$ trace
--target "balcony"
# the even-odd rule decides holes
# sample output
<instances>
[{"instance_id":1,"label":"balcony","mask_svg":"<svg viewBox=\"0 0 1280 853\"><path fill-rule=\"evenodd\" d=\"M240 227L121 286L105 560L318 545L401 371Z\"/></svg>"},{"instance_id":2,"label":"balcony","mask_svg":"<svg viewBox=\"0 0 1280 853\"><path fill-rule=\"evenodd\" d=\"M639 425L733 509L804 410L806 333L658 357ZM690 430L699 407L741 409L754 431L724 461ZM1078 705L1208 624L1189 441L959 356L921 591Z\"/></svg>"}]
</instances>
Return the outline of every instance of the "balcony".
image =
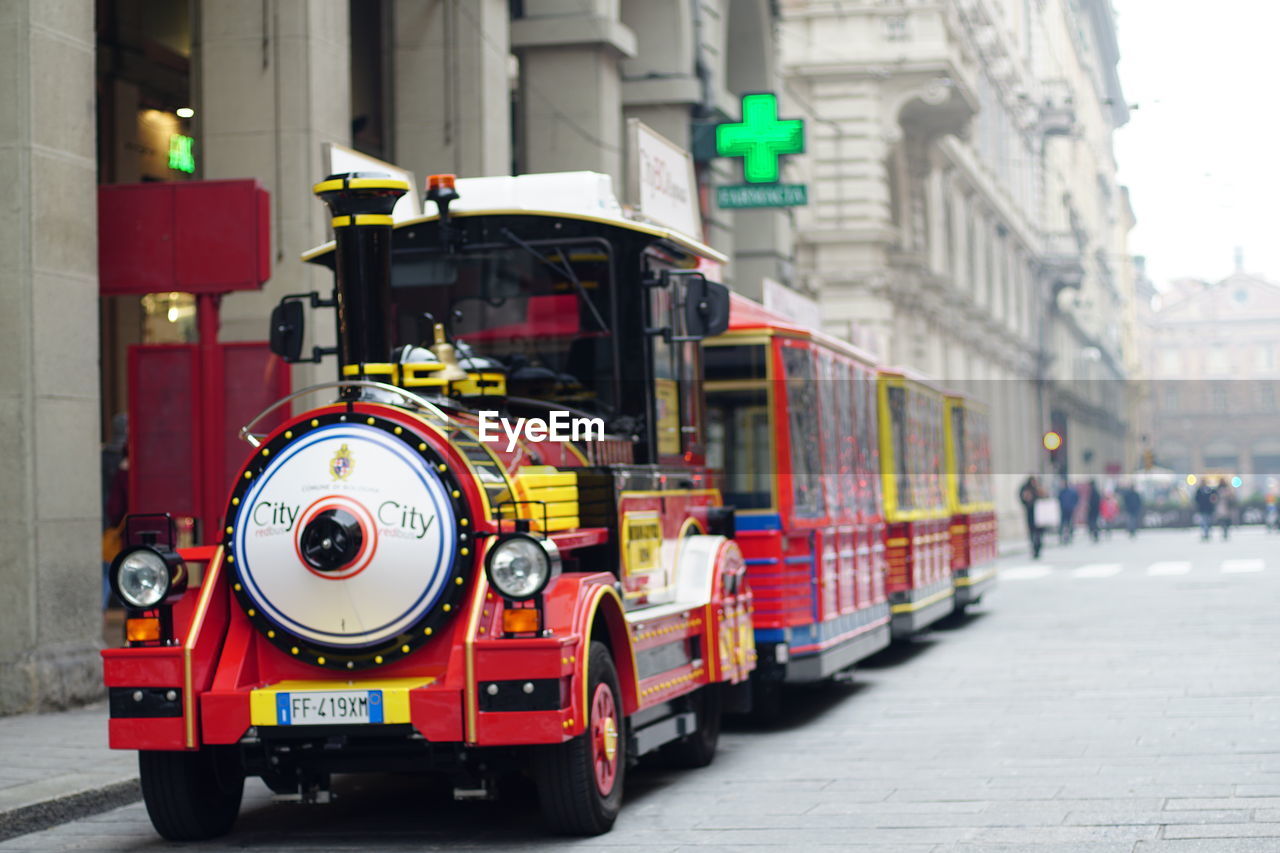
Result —
<instances>
[{"instance_id":1,"label":"balcony","mask_svg":"<svg viewBox=\"0 0 1280 853\"><path fill-rule=\"evenodd\" d=\"M906 131L927 136L947 134L964 135L978 107L976 80L978 47L970 40L955 8L949 4L906 2L902 0L843 0L839 4L820 0L790 0L782 5L782 52L790 73L814 80L821 86L859 78L877 83L884 130L894 136Z\"/></svg>"},{"instance_id":2,"label":"balcony","mask_svg":"<svg viewBox=\"0 0 1280 853\"><path fill-rule=\"evenodd\" d=\"M1079 290L1083 281L1085 273L1081 251L1075 232L1067 230L1045 233L1044 252L1040 261L1041 276L1050 286L1051 304L1057 305L1058 294L1068 289Z\"/></svg>"},{"instance_id":3,"label":"balcony","mask_svg":"<svg viewBox=\"0 0 1280 853\"><path fill-rule=\"evenodd\" d=\"M1075 128L1076 119L1074 108L1069 105L1059 105L1049 102L1039 105L1039 114L1037 118L1037 130L1041 136L1068 136L1072 134Z\"/></svg>"}]
</instances>

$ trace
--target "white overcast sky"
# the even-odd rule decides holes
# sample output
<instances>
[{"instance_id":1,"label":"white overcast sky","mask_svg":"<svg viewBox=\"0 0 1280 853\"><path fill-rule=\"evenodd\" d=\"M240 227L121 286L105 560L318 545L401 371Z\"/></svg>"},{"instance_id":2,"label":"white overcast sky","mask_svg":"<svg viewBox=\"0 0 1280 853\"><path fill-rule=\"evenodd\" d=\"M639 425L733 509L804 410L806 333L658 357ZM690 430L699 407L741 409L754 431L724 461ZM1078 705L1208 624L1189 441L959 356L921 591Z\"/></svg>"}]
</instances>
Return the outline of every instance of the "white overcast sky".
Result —
<instances>
[{"instance_id":1,"label":"white overcast sky","mask_svg":"<svg viewBox=\"0 0 1280 853\"><path fill-rule=\"evenodd\" d=\"M1185 4L1159 0L1114 0L1119 31L1121 81L1127 101L1138 106L1115 139L1121 182L1129 186L1138 223L1130 235L1130 251L1147 257L1149 274L1158 285L1182 275L1216 281L1232 272L1234 246L1243 246L1246 270L1280 281L1280 67L1275 56L1280 29L1280 3L1269 0L1217 0L1208 4Z\"/></svg>"}]
</instances>

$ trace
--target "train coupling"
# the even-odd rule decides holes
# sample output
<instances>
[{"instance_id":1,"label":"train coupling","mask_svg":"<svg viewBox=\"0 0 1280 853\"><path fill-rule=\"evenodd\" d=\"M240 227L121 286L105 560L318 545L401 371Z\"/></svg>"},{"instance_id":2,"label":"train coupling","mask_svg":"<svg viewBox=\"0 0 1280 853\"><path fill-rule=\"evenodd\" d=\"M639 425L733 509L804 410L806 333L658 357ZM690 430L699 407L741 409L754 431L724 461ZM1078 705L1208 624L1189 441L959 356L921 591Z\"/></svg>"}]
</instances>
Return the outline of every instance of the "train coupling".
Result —
<instances>
[{"instance_id":1,"label":"train coupling","mask_svg":"<svg viewBox=\"0 0 1280 853\"><path fill-rule=\"evenodd\" d=\"M453 789L453 797L455 801L489 801L496 800L498 796L494 778L489 774L472 774L468 773L458 778Z\"/></svg>"},{"instance_id":2,"label":"train coupling","mask_svg":"<svg viewBox=\"0 0 1280 853\"><path fill-rule=\"evenodd\" d=\"M273 801L280 803L292 803L308 805L315 804L329 804L336 798L331 789L330 777L329 773L298 772L295 786L272 785L274 792Z\"/></svg>"}]
</instances>

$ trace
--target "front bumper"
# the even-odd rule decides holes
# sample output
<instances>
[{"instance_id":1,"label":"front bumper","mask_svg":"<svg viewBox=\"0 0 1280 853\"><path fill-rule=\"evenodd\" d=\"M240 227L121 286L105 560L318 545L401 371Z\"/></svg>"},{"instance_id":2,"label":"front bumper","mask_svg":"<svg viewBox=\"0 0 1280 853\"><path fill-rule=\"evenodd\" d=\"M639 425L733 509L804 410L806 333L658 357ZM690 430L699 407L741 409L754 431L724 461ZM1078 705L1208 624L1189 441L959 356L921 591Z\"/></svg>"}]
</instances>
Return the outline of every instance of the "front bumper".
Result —
<instances>
[{"instance_id":1,"label":"front bumper","mask_svg":"<svg viewBox=\"0 0 1280 853\"><path fill-rule=\"evenodd\" d=\"M288 679L228 688L219 677L209 691L190 690L182 648L113 650L106 667L111 698L110 744L113 748L174 750L241 743L251 728L262 734L291 732L301 736L328 726L296 723L290 716L287 696L299 692L314 693L370 691L378 696L378 710L368 723L342 724L342 729L376 736L403 728L432 743L483 746L506 746L559 743L581 732L583 714L576 711L580 668L577 636L547 638L483 640L455 650L456 677L448 673L380 678L332 678ZM233 679L244 684L250 677L245 673Z\"/></svg>"}]
</instances>

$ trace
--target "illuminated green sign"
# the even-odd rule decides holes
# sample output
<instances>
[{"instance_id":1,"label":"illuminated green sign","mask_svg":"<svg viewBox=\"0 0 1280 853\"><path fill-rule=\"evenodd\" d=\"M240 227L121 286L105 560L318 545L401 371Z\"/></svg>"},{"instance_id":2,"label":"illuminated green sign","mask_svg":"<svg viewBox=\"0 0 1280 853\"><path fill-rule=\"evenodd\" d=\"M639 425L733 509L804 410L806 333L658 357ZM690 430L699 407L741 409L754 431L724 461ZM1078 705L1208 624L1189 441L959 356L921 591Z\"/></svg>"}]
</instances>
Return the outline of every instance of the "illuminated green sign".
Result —
<instances>
[{"instance_id":1,"label":"illuminated green sign","mask_svg":"<svg viewBox=\"0 0 1280 853\"><path fill-rule=\"evenodd\" d=\"M195 172L195 160L193 150L193 137L178 134L171 134L169 138L169 147L168 168L190 174Z\"/></svg>"},{"instance_id":2,"label":"illuminated green sign","mask_svg":"<svg viewBox=\"0 0 1280 853\"><path fill-rule=\"evenodd\" d=\"M742 121L738 123L727 123L716 126L716 153L723 157L742 156L745 181L749 183L773 183L778 181L780 172L779 159L781 155L804 152L804 136L803 119L782 120L778 119L777 96L772 93L747 94L742 97Z\"/></svg>"}]
</instances>

